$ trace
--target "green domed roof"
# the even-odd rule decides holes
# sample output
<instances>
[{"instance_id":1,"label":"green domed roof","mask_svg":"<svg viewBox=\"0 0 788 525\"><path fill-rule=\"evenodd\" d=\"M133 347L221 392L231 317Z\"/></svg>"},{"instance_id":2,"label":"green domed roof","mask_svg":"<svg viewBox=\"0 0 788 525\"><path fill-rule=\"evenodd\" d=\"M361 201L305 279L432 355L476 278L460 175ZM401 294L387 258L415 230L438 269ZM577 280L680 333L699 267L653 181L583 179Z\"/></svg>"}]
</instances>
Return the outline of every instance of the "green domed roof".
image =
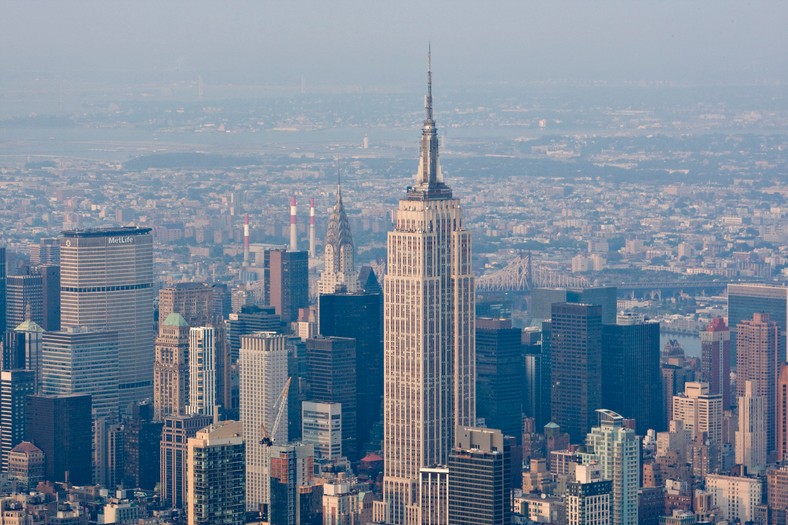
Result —
<instances>
[{"instance_id":1,"label":"green domed roof","mask_svg":"<svg viewBox=\"0 0 788 525\"><path fill-rule=\"evenodd\" d=\"M169 326L187 327L189 326L185 319L178 313L174 312L169 314L163 324Z\"/></svg>"},{"instance_id":2,"label":"green domed roof","mask_svg":"<svg viewBox=\"0 0 788 525\"><path fill-rule=\"evenodd\" d=\"M29 319L27 319L18 326L16 327L15 331L36 332L44 332L43 328L33 321Z\"/></svg>"}]
</instances>

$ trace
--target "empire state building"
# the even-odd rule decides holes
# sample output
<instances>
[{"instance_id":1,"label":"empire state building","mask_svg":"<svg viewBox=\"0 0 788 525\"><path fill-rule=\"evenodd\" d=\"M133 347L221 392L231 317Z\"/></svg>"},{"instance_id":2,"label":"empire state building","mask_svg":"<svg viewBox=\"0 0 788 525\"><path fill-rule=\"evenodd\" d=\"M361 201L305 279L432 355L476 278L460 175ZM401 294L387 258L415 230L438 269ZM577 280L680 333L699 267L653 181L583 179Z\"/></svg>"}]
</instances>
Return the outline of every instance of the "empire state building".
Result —
<instances>
[{"instance_id":1,"label":"empire state building","mask_svg":"<svg viewBox=\"0 0 788 525\"><path fill-rule=\"evenodd\" d=\"M475 294L471 257L471 233L463 228L460 202L444 182L439 163L438 138L432 109L432 77L430 64L418 170L414 185L409 187L397 210L395 230L388 234L388 260L384 299L384 457L383 501L375 505L375 521L394 524L421 523L421 513L433 513L421 502L430 500L420 482L423 468L445 465L453 444L455 427L475 425Z\"/></svg>"}]
</instances>

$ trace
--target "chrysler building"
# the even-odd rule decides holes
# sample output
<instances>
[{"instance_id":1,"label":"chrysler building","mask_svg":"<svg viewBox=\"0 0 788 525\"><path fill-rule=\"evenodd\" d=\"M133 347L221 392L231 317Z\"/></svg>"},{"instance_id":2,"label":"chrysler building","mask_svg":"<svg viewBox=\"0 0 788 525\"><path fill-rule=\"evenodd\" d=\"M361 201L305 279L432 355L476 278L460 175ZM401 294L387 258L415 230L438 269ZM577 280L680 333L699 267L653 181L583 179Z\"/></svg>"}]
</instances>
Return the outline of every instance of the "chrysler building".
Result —
<instances>
[{"instance_id":1,"label":"chrysler building","mask_svg":"<svg viewBox=\"0 0 788 525\"><path fill-rule=\"evenodd\" d=\"M318 282L318 294L332 294L342 289L350 293L355 293L359 290L358 275L355 269L354 258L354 247L348 218L343 204L340 184L338 183L335 203L330 216L325 242L324 254L325 266Z\"/></svg>"}]
</instances>

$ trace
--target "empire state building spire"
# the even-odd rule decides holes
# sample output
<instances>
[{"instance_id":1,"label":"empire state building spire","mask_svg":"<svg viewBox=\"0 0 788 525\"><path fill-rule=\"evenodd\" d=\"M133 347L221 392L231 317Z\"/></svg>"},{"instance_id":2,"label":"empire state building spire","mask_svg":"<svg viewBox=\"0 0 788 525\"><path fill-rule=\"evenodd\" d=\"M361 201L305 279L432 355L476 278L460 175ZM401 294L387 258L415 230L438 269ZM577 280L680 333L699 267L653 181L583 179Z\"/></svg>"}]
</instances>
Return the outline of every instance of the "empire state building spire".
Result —
<instances>
[{"instance_id":1,"label":"empire state building spire","mask_svg":"<svg viewBox=\"0 0 788 525\"><path fill-rule=\"evenodd\" d=\"M376 522L397 525L423 524L423 516L446 516L427 492L430 485L420 485L429 472L422 470L437 465L445 465L454 442L455 428L476 426L475 288L472 264L472 234L463 226L460 202L443 182L438 161L438 141L432 113L431 71L429 67L426 102L426 117L422 133L421 152L416 183L399 203L394 230L389 232L387 247L387 274L384 283L384 440L383 445L384 471L382 500L374 504L373 518Z\"/></svg>"},{"instance_id":2,"label":"empire state building spire","mask_svg":"<svg viewBox=\"0 0 788 525\"><path fill-rule=\"evenodd\" d=\"M451 198L451 190L444 184L439 161L439 144L436 125L433 116L432 81L431 54L431 48L428 53L427 92L425 99L426 118L423 124L418 171L416 175L416 185L409 189L409 198Z\"/></svg>"}]
</instances>

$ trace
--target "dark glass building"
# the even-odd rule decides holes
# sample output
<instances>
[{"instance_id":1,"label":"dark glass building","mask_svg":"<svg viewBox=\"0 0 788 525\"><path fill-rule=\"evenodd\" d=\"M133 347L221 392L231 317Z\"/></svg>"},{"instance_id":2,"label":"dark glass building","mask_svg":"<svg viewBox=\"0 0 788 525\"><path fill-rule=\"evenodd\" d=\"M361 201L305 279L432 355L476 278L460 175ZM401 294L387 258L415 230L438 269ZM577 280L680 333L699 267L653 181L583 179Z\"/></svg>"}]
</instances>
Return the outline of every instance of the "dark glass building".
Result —
<instances>
[{"instance_id":1,"label":"dark glass building","mask_svg":"<svg viewBox=\"0 0 788 525\"><path fill-rule=\"evenodd\" d=\"M60 306L60 266L56 265L43 265L34 268L33 271L37 272L41 275L42 283L43 318L41 326L46 331L60 331L61 304Z\"/></svg>"},{"instance_id":2,"label":"dark glass building","mask_svg":"<svg viewBox=\"0 0 788 525\"><path fill-rule=\"evenodd\" d=\"M727 410L733 406L731 391L731 382L730 378L731 366L731 360L730 331L722 318L718 317L712 320L706 328L700 332L702 354L701 355L701 381L709 383L709 394L721 394L723 398L723 409Z\"/></svg>"},{"instance_id":3,"label":"dark glass building","mask_svg":"<svg viewBox=\"0 0 788 525\"><path fill-rule=\"evenodd\" d=\"M660 357L660 328L658 322L642 321L635 317L620 316L617 324L605 324L602 328L602 369L604 377L602 384L602 405L627 418L636 420L636 432L643 437L649 428L659 432L665 430L665 423L662 417L662 399Z\"/></svg>"},{"instance_id":4,"label":"dark glass building","mask_svg":"<svg viewBox=\"0 0 788 525\"><path fill-rule=\"evenodd\" d=\"M498 429L470 428L457 428L454 447L449 454L448 461L449 476L448 523L455 525L509 525L511 521L510 494L510 456L509 443Z\"/></svg>"},{"instance_id":5,"label":"dark glass building","mask_svg":"<svg viewBox=\"0 0 788 525\"><path fill-rule=\"evenodd\" d=\"M308 400L318 402L342 404L342 446L343 454L352 460L358 459L357 435L356 376L356 345L354 339L338 337L318 337L308 339L306 343L308 366L308 383L309 387Z\"/></svg>"},{"instance_id":6,"label":"dark glass building","mask_svg":"<svg viewBox=\"0 0 788 525\"><path fill-rule=\"evenodd\" d=\"M786 335L788 326L788 287L759 284L728 284L728 326L731 332L730 337L730 344L733 355L731 359L731 365L734 369L737 365L736 352L738 351L736 338L737 334L737 325L743 321L752 319L755 313L766 313L772 321L776 323L779 329L779 355L782 360L786 361Z\"/></svg>"},{"instance_id":7,"label":"dark glass building","mask_svg":"<svg viewBox=\"0 0 788 525\"><path fill-rule=\"evenodd\" d=\"M0 338L2 338L7 330L6 319L6 247L0 247Z\"/></svg>"},{"instance_id":8,"label":"dark glass building","mask_svg":"<svg viewBox=\"0 0 788 525\"><path fill-rule=\"evenodd\" d=\"M153 421L154 407L152 403L140 403L133 406L130 411L130 416L126 418L124 429L124 487L153 490L159 481L160 459L160 443L162 436L163 423Z\"/></svg>"},{"instance_id":9,"label":"dark glass building","mask_svg":"<svg viewBox=\"0 0 788 525\"><path fill-rule=\"evenodd\" d=\"M173 416L165 417L160 446L160 489L161 499L175 508L184 508L186 504L187 444L189 438L195 437L197 432L211 424L212 420L210 416L197 415L193 416Z\"/></svg>"},{"instance_id":10,"label":"dark glass building","mask_svg":"<svg viewBox=\"0 0 788 525\"><path fill-rule=\"evenodd\" d=\"M521 405L524 375L521 347L521 329L512 328L511 320L497 319L477 318L476 327L476 391L477 417L485 419L486 426L499 429L506 435L521 439L522 409Z\"/></svg>"},{"instance_id":11,"label":"dark glass building","mask_svg":"<svg viewBox=\"0 0 788 525\"><path fill-rule=\"evenodd\" d=\"M602 307L598 305L563 303L557 303L552 305L550 346L551 366L551 419L570 435L572 443L581 443L597 420L596 410L601 406L602 370L601 344L602 326Z\"/></svg>"},{"instance_id":12,"label":"dark glass building","mask_svg":"<svg viewBox=\"0 0 788 525\"><path fill-rule=\"evenodd\" d=\"M26 397L35 393L35 371L16 369L18 370L3 370L0 374L0 454L3 472L8 470L8 456L13 448L25 439L26 413Z\"/></svg>"},{"instance_id":13,"label":"dark glass building","mask_svg":"<svg viewBox=\"0 0 788 525\"><path fill-rule=\"evenodd\" d=\"M84 394L68 394L66 395L33 395L27 397L26 424L26 440L31 442L44 452L46 460L46 479L53 482L68 481L76 485L86 485L92 483L92 433L91 396Z\"/></svg>"},{"instance_id":14,"label":"dark glass building","mask_svg":"<svg viewBox=\"0 0 788 525\"><path fill-rule=\"evenodd\" d=\"M239 312L229 314L229 318L227 322L227 334L230 351L231 363L237 363L241 344L240 339L242 335L248 335L255 332L262 331L269 331L282 333L282 324L280 316L275 313L275 308L271 306L244 305Z\"/></svg>"},{"instance_id":15,"label":"dark glass building","mask_svg":"<svg viewBox=\"0 0 788 525\"><path fill-rule=\"evenodd\" d=\"M374 425L382 419L383 373L382 306L380 293L346 294L325 294L319 297L320 305L319 332L322 336L353 338L356 342L356 369L364 372L356 375L357 441L359 453L379 449L371 444L370 433Z\"/></svg>"},{"instance_id":16,"label":"dark glass building","mask_svg":"<svg viewBox=\"0 0 788 525\"><path fill-rule=\"evenodd\" d=\"M298 320L299 308L304 308L309 306L308 251L295 251L273 250L269 252L270 264L270 304L275 307L276 313L281 316L282 322L289 323Z\"/></svg>"},{"instance_id":17,"label":"dark glass building","mask_svg":"<svg viewBox=\"0 0 788 525\"><path fill-rule=\"evenodd\" d=\"M535 288L531 294L531 318L538 323L544 320L550 319L552 304L564 302L582 304L593 304L602 306L602 323L611 324L616 323L617 307L617 287L595 287L582 289L546 288Z\"/></svg>"},{"instance_id":18,"label":"dark glass building","mask_svg":"<svg viewBox=\"0 0 788 525\"><path fill-rule=\"evenodd\" d=\"M26 320L29 312L30 319L41 326L47 331L56 331L60 329L60 267L56 265L42 265L44 266L30 267L26 268L24 274L10 276L6 277L6 306L7 310L6 319L8 327L12 329Z\"/></svg>"},{"instance_id":19,"label":"dark glass building","mask_svg":"<svg viewBox=\"0 0 788 525\"><path fill-rule=\"evenodd\" d=\"M41 275L27 273L23 275L11 275L6 277L6 322L9 327L14 328L26 320L28 309L31 320L39 325L43 325L43 310L42 279Z\"/></svg>"}]
</instances>

